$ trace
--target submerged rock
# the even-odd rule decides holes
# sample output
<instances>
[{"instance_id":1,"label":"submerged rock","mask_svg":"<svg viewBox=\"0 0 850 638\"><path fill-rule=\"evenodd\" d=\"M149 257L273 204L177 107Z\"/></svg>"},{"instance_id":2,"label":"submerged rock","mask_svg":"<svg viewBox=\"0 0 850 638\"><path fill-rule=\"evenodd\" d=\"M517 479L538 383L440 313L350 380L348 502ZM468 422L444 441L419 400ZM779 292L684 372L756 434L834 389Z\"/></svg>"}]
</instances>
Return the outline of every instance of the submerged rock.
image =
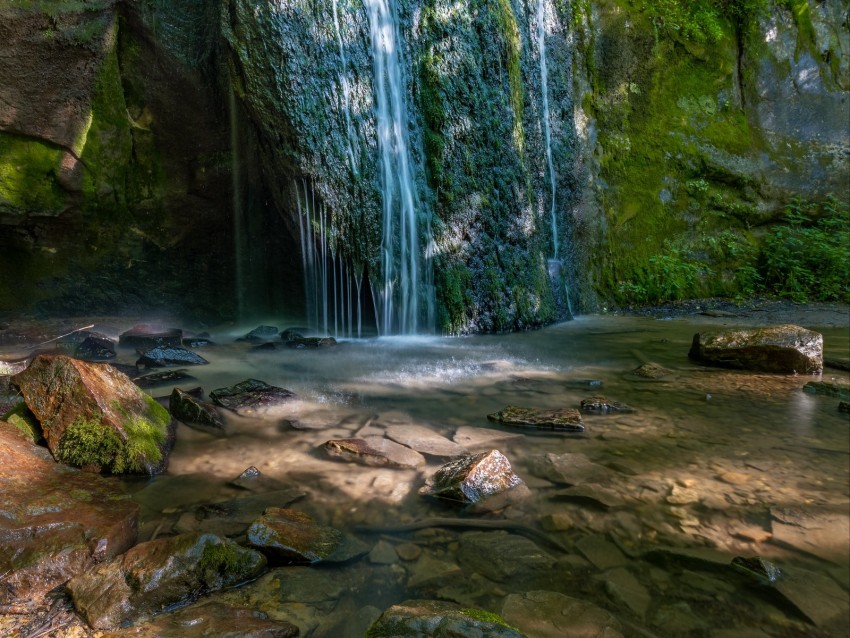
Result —
<instances>
[{"instance_id":1,"label":"submerged rock","mask_svg":"<svg viewBox=\"0 0 850 638\"><path fill-rule=\"evenodd\" d=\"M29 409L41 424L45 440L55 458L70 465L119 474L135 472L153 473L164 469L173 440L171 417L165 409L131 382L129 378L107 364L89 363L62 355L39 355L25 371L13 377L12 381L20 390Z\"/></svg>"},{"instance_id":2,"label":"submerged rock","mask_svg":"<svg viewBox=\"0 0 850 638\"><path fill-rule=\"evenodd\" d=\"M172 385L179 382L192 381L196 380L196 378L188 374L185 369L178 369L176 370L167 370L148 374L133 378L133 382L141 388L150 388L165 385Z\"/></svg>"},{"instance_id":3,"label":"submerged rock","mask_svg":"<svg viewBox=\"0 0 850 638\"><path fill-rule=\"evenodd\" d=\"M263 411L279 406L297 397L294 393L286 389L270 385L262 381L254 379L248 379L235 385L217 389L210 392L210 397L216 405L229 409L243 416L256 416Z\"/></svg>"},{"instance_id":4,"label":"submerged rock","mask_svg":"<svg viewBox=\"0 0 850 638\"><path fill-rule=\"evenodd\" d=\"M496 614L478 609L465 608L453 603L435 600L409 600L388 608L369 629L366 635L370 637L403 638L455 638L461 636L485 636L489 638L523 638L523 634L507 624L501 617Z\"/></svg>"},{"instance_id":5,"label":"submerged rock","mask_svg":"<svg viewBox=\"0 0 850 638\"><path fill-rule=\"evenodd\" d=\"M279 330L276 326L260 325L255 328L236 341L244 341L255 342L276 339L279 334Z\"/></svg>"},{"instance_id":6,"label":"submerged rock","mask_svg":"<svg viewBox=\"0 0 850 638\"><path fill-rule=\"evenodd\" d=\"M196 353L183 347L171 346L158 346L144 351L136 363L137 366L153 367L164 367L188 365L205 365L209 363L208 361Z\"/></svg>"},{"instance_id":7,"label":"submerged rock","mask_svg":"<svg viewBox=\"0 0 850 638\"><path fill-rule=\"evenodd\" d=\"M341 563L350 561L367 554L370 548L357 539L334 528L318 524L308 514L292 509L271 507L249 527L247 535L249 543L269 556L270 560L277 564L298 564Z\"/></svg>"},{"instance_id":8,"label":"submerged rock","mask_svg":"<svg viewBox=\"0 0 850 638\"><path fill-rule=\"evenodd\" d=\"M418 452L408 447L382 437L367 437L363 438L335 439L327 441L322 447L329 456L343 461L352 462L375 467L390 467L413 468L425 465L425 458Z\"/></svg>"},{"instance_id":9,"label":"submerged rock","mask_svg":"<svg viewBox=\"0 0 850 638\"><path fill-rule=\"evenodd\" d=\"M114 342L105 337L93 336L89 336L74 349L74 357L89 361L107 361L116 358L115 346Z\"/></svg>"},{"instance_id":10,"label":"submerged rock","mask_svg":"<svg viewBox=\"0 0 850 638\"><path fill-rule=\"evenodd\" d=\"M765 372L786 373L820 373L823 368L823 338L821 334L795 325L782 325L764 328L732 330L720 332L695 334L688 356L704 364L725 367Z\"/></svg>"},{"instance_id":11,"label":"submerged rock","mask_svg":"<svg viewBox=\"0 0 850 638\"><path fill-rule=\"evenodd\" d=\"M205 402L178 388L174 388L169 401L169 409L172 416L186 425L195 429L221 436L226 434L226 425L223 418L212 404Z\"/></svg>"},{"instance_id":12,"label":"submerged rock","mask_svg":"<svg viewBox=\"0 0 850 638\"><path fill-rule=\"evenodd\" d=\"M509 460L497 450L462 458L451 462L443 466L429 479L424 487L420 490L420 494L434 496L463 503L477 503L487 498L507 491L523 483L522 479L513 472Z\"/></svg>"},{"instance_id":13,"label":"submerged rock","mask_svg":"<svg viewBox=\"0 0 850 638\"><path fill-rule=\"evenodd\" d=\"M424 426L412 424L393 424L387 426L386 431L387 437L422 454L439 457L456 457L467 454L466 450L460 445Z\"/></svg>"},{"instance_id":14,"label":"submerged rock","mask_svg":"<svg viewBox=\"0 0 850 638\"><path fill-rule=\"evenodd\" d=\"M843 379L829 379L831 380L815 381L809 382L803 387L803 391L807 393L832 397L844 400L850 400L850 382Z\"/></svg>"},{"instance_id":15,"label":"submerged rock","mask_svg":"<svg viewBox=\"0 0 850 638\"><path fill-rule=\"evenodd\" d=\"M504 619L530 636L538 638L623 638L621 623L608 611L584 601L573 598L557 592L537 590L519 594L510 594L505 598L501 612Z\"/></svg>"},{"instance_id":16,"label":"submerged rock","mask_svg":"<svg viewBox=\"0 0 850 638\"><path fill-rule=\"evenodd\" d=\"M93 562L109 560L135 544L137 534L139 505L132 501L117 482L55 463L45 448L34 445L10 425L0 421L0 613L29 613L41 606L46 593L87 569Z\"/></svg>"},{"instance_id":17,"label":"submerged rock","mask_svg":"<svg viewBox=\"0 0 850 638\"><path fill-rule=\"evenodd\" d=\"M549 430L565 432L584 432L585 428L581 421L581 416L577 409L569 408L563 408L551 410L541 410L510 405L498 412L487 416L489 420L513 426L543 430Z\"/></svg>"},{"instance_id":18,"label":"submerged rock","mask_svg":"<svg viewBox=\"0 0 850 638\"><path fill-rule=\"evenodd\" d=\"M288 339L285 341L285 345L290 348L298 349L313 348L313 349L330 347L337 345L336 339L332 337L303 337L299 335Z\"/></svg>"},{"instance_id":19,"label":"submerged rock","mask_svg":"<svg viewBox=\"0 0 850 638\"><path fill-rule=\"evenodd\" d=\"M119 336L119 346L143 350L160 346L169 347L180 347L182 343L183 334L181 329L173 328L165 328L161 326L146 324L137 324Z\"/></svg>"},{"instance_id":20,"label":"submerged rock","mask_svg":"<svg viewBox=\"0 0 850 638\"><path fill-rule=\"evenodd\" d=\"M146 614L156 613L179 603L189 601L201 594L231 586L256 576L265 568L266 561L262 554L211 534L186 534L141 543L111 562L102 564L70 581L67 586L76 608L94 629L111 629Z\"/></svg>"},{"instance_id":21,"label":"submerged rock","mask_svg":"<svg viewBox=\"0 0 850 638\"><path fill-rule=\"evenodd\" d=\"M660 379L673 373L673 371L653 362L648 362L643 364L634 370L633 373L637 376L648 379Z\"/></svg>"},{"instance_id":22,"label":"submerged rock","mask_svg":"<svg viewBox=\"0 0 850 638\"><path fill-rule=\"evenodd\" d=\"M611 413L627 413L635 411L631 407L625 404L610 400L602 396L595 396L581 401L581 412L606 414Z\"/></svg>"},{"instance_id":23,"label":"submerged rock","mask_svg":"<svg viewBox=\"0 0 850 638\"><path fill-rule=\"evenodd\" d=\"M606 467L590 461L585 455L576 453L567 453L561 454L547 453L531 459L530 470L534 475L549 481L560 484L573 485L604 482L613 478L615 472Z\"/></svg>"},{"instance_id":24,"label":"submerged rock","mask_svg":"<svg viewBox=\"0 0 850 638\"><path fill-rule=\"evenodd\" d=\"M769 583L775 583L782 574L781 570L774 564L759 556L752 557L736 557L731 561L731 565L735 570L752 578L758 582Z\"/></svg>"}]
</instances>

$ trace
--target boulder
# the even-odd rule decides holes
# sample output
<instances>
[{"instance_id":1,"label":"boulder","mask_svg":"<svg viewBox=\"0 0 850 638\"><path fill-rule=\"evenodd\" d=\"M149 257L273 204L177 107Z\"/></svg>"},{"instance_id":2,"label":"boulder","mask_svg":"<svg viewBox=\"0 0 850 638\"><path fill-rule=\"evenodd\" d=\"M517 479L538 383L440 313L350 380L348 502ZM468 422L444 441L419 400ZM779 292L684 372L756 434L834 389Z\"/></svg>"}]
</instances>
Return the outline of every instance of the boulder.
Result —
<instances>
[{"instance_id":1,"label":"boulder","mask_svg":"<svg viewBox=\"0 0 850 638\"><path fill-rule=\"evenodd\" d=\"M148 324L138 324L123 333L119 336L119 346L143 350L160 346L169 347L180 347L182 343L183 334L181 329L171 328Z\"/></svg>"},{"instance_id":2,"label":"boulder","mask_svg":"<svg viewBox=\"0 0 850 638\"><path fill-rule=\"evenodd\" d=\"M506 425L539 430L549 430L563 432L584 432L585 428L582 423L580 412L572 408L563 408L551 410L541 410L510 405L500 411L486 416L489 420L501 423Z\"/></svg>"},{"instance_id":3,"label":"boulder","mask_svg":"<svg viewBox=\"0 0 850 638\"><path fill-rule=\"evenodd\" d=\"M443 466L429 479L424 487L420 490L420 494L434 496L463 503L477 503L491 496L505 492L523 483L522 479L513 472L509 460L497 450L462 458L451 462Z\"/></svg>"},{"instance_id":4,"label":"boulder","mask_svg":"<svg viewBox=\"0 0 850 638\"><path fill-rule=\"evenodd\" d=\"M809 382L803 387L803 391L807 393L821 395L836 398L843 400L850 400L850 383L845 379L838 379L834 379L819 381L813 381Z\"/></svg>"},{"instance_id":5,"label":"boulder","mask_svg":"<svg viewBox=\"0 0 850 638\"><path fill-rule=\"evenodd\" d=\"M203 401L180 389L175 387L172 392L169 402L169 411L174 418L188 426L206 432L222 436L226 434L226 424L214 405Z\"/></svg>"},{"instance_id":6,"label":"boulder","mask_svg":"<svg viewBox=\"0 0 850 638\"><path fill-rule=\"evenodd\" d=\"M46 593L87 569L92 563L111 559L134 545L137 535L139 506L127 495L116 481L57 464L45 448L34 445L9 424L0 421L0 576L0 613L20 613L31 612L42 605Z\"/></svg>"},{"instance_id":7,"label":"boulder","mask_svg":"<svg viewBox=\"0 0 850 638\"><path fill-rule=\"evenodd\" d=\"M785 373L820 373L823 369L823 338L821 334L795 325L782 325L770 327L695 334L688 357L708 365L764 372Z\"/></svg>"},{"instance_id":8,"label":"boulder","mask_svg":"<svg viewBox=\"0 0 850 638\"><path fill-rule=\"evenodd\" d=\"M270 385L262 381L254 379L248 379L235 385L217 389L210 392L210 397L215 404L233 411L242 416L258 416L263 412L282 405L297 397L294 393L286 389Z\"/></svg>"},{"instance_id":9,"label":"boulder","mask_svg":"<svg viewBox=\"0 0 850 638\"><path fill-rule=\"evenodd\" d=\"M255 328L242 337L237 340L240 341L244 341L255 342L276 339L279 335L279 328L272 326L262 325Z\"/></svg>"},{"instance_id":10,"label":"boulder","mask_svg":"<svg viewBox=\"0 0 850 638\"><path fill-rule=\"evenodd\" d=\"M580 406L582 412L599 414L622 413L629 413L635 411L631 407L623 403L613 401L603 396L594 396L581 401Z\"/></svg>"},{"instance_id":11,"label":"boulder","mask_svg":"<svg viewBox=\"0 0 850 638\"><path fill-rule=\"evenodd\" d=\"M13 377L12 381L19 389L29 409L40 423L48 447L56 459L73 466L118 474L139 472L154 473L164 469L173 439L172 422L167 410L133 384L129 378L108 364L86 362L62 355L38 355L26 370Z\"/></svg>"},{"instance_id":12,"label":"boulder","mask_svg":"<svg viewBox=\"0 0 850 638\"><path fill-rule=\"evenodd\" d=\"M390 467L413 468L425 465L425 458L417 451L388 439L380 437L367 437L363 438L336 439L328 441L322 446L326 453L333 458L348 462L352 462L375 467Z\"/></svg>"},{"instance_id":13,"label":"boulder","mask_svg":"<svg viewBox=\"0 0 850 638\"><path fill-rule=\"evenodd\" d=\"M332 337L308 337L296 336L285 341L285 345L290 348L299 349L311 348L314 349L330 347L337 345L337 341Z\"/></svg>"},{"instance_id":14,"label":"boulder","mask_svg":"<svg viewBox=\"0 0 850 638\"><path fill-rule=\"evenodd\" d=\"M154 367L165 367L191 365L204 365L209 363L208 361L196 353L183 347L162 345L144 351L136 363L137 366Z\"/></svg>"},{"instance_id":15,"label":"boulder","mask_svg":"<svg viewBox=\"0 0 850 638\"><path fill-rule=\"evenodd\" d=\"M163 538L139 544L111 562L100 564L93 569L70 580L67 587L76 608L94 629L112 629L147 614L154 614L183 602L188 602L202 593L214 591L243 582L258 575L265 567L266 561L262 554L211 534L196 533Z\"/></svg>"},{"instance_id":16,"label":"boulder","mask_svg":"<svg viewBox=\"0 0 850 638\"><path fill-rule=\"evenodd\" d=\"M90 335L79 344L74 350L73 354L77 358L89 361L107 361L116 358L115 345L109 338L95 335Z\"/></svg>"},{"instance_id":17,"label":"boulder","mask_svg":"<svg viewBox=\"0 0 850 638\"><path fill-rule=\"evenodd\" d=\"M188 374L185 369L178 369L174 370L165 370L140 376L133 378L133 382L139 387L144 389L166 385L172 385L179 382L194 381L196 378Z\"/></svg>"},{"instance_id":18,"label":"boulder","mask_svg":"<svg viewBox=\"0 0 850 638\"><path fill-rule=\"evenodd\" d=\"M357 539L334 528L318 524L308 514L288 508L270 507L248 528L248 542L267 555L274 564L286 564L345 563L367 554L370 548Z\"/></svg>"},{"instance_id":19,"label":"boulder","mask_svg":"<svg viewBox=\"0 0 850 638\"><path fill-rule=\"evenodd\" d=\"M487 638L523 638L523 634L510 626L498 615L484 610L463 607L454 603L435 600L409 600L388 608L368 630L367 636L378 636L390 638L418 638L426 636L430 638L454 638L460 636L487 636Z\"/></svg>"},{"instance_id":20,"label":"boulder","mask_svg":"<svg viewBox=\"0 0 850 638\"><path fill-rule=\"evenodd\" d=\"M501 612L506 621L535 638L563 638L567 635L571 638L622 638L620 622L609 612L588 602L580 600L553 591L531 591L523 594L510 594L505 599Z\"/></svg>"}]
</instances>

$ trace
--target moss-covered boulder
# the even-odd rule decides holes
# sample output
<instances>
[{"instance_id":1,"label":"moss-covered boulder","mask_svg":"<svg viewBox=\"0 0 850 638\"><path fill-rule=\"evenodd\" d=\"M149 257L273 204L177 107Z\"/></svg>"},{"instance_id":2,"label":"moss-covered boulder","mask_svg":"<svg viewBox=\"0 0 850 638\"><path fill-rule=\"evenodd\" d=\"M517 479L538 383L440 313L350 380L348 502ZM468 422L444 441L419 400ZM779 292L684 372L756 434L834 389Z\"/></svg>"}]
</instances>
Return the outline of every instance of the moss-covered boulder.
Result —
<instances>
[{"instance_id":1,"label":"moss-covered boulder","mask_svg":"<svg viewBox=\"0 0 850 638\"><path fill-rule=\"evenodd\" d=\"M112 562L102 564L70 581L68 587L76 608L91 626L97 629L111 629L146 614L153 614L180 603L190 601L201 594L231 586L257 576L265 567L266 561L262 554L211 534L194 533L159 539L137 545Z\"/></svg>"},{"instance_id":2,"label":"moss-covered boulder","mask_svg":"<svg viewBox=\"0 0 850 638\"><path fill-rule=\"evenodd\" d=\"M0 420L0 576L0 609L4 613L29 613L47 604L43 599L46 593L87 569L93 563L110 559L131 547L136 540L139 508L115 481L87 473L56 463L45 448L35 445L15 427Z\"/></svg>"},{"instance_id":3,"label":"moss-covered boulder","mask_svg":"<svg viewBox=\"0 0 850 638\"><path fill-rule=\"evenodd\" d=\"M125 375L109 365L82 361L62 355L38 355L27 369L12 378L12 383L18 387L28 408L39 422L48 447L56 459L73 466L116 474L127 473L153 473L164 469L173 439L171 428L171 418L167 411L141 390Z\"/></svg>"},{"instance_id":4,"label":"moss-covered boulder","mask_svg":"<svg viewBox=\"0 0 850 638\"><path fill-rule=\"evenodd\" d=\"M409 600L388 608L369 629L365 638L452 638L458 636L486 636L490 638L523 638L524 634L509 625L497 614L474 608L465 608L454 603L434 600Z\"/></svg>"}]
</instances>

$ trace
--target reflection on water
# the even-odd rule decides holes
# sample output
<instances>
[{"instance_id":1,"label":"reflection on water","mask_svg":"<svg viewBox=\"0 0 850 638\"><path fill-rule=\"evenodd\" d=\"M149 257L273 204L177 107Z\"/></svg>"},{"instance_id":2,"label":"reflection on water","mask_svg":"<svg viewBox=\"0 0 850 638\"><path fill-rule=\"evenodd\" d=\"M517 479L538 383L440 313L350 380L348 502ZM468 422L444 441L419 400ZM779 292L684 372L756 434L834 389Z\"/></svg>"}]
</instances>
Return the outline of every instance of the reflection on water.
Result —
<instances>
[{"instance_id":1,"label":"reflection on water","mask_svg":"<svg viewBox=\"0 0 850 638\"><path fill-rule=\"evenodd\" d=\"M592 316L532 333L448 339L411 337L342 342L329 349L254 351L228 334L212 335L218 345L202 351L212 364L190 370L206 392L252 377L296 392L300 399L257 420L229 415L230 436L218 439L180 425L167 475L130 484L143 506L141 539L205 526L196 503L230 499L244 493L226 483L253 465L268 478L306 495L292 506L376 545L369 557L340 568L278 568L256 582L224 596L296 623L307 636L356 636L386 606L410 598L437 598L500 612L508 595L539 590L559 592L603 607L620 619L625 636L844 636L848 600L850 552L850 446L847 415L838 412L838 399L802 393L811 377L757 374L700 367L686 358L693 333L706 327L687 322ZM446 459L428 457L428 466L417 470L374 468L333 460L320 447L329 439L379 434L396 424L422 425L475 451L498 448L528 485L524 498L509 499L498 511L464 511L420 497L416 491ZM587 433L577 436L511 431L485 418L509 404L540 408L578 407L581 400L599 394L634 407L634 413L584 416ZM732 557L759 555L776 564L788 575L780 593L730 568ZM502 531L439 525L407 530L403 525L430 517L511 521ZM847 330L823 330L828 355L848 357ZM649 360L673 371L661 380L642 379L630 371ZM518 522L551 539L547 544L515 531ZM495 430L496 444L470 436L470 428ZM555 472L547 455L577 454ZM848 376L829 369L823 378ZM170 394L167 387L153 391L154 396Z\"/></svg>"}]
</instances>

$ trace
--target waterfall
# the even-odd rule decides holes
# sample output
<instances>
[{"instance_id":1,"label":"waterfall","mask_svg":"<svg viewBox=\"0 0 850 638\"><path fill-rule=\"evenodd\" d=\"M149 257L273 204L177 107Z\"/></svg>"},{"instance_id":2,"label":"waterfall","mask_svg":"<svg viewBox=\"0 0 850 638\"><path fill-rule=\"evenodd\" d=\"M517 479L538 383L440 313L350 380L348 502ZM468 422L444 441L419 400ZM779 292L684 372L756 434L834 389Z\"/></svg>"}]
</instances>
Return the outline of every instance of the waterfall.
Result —
<instances>
[{"instance_id":1,"label":"waterfall","mask_svg":"<svg viewBox=\"0 0 850 638\"><path fill-rule=\"evenodd\" d=\"M333 17L335 30L339 53L341 69L340 74L340 83L342 88L343 100L343 105L346 127L346 133L347 151L350 167L354 175L358 175L358 169L356 158L355 149L357 145L357 139L352 122L350 102L351 102L351 89L348 74L348 65L343 42L338 14L338 0L333 0Z\"/></svg>"},{"instance_id":2,"label":"waterfall","mask_svg":"<svg viewBox=\"0 0 850 638\"><path fill-rule=\"evenodd\" d=\"M537 36L540 64L541 87L543 114L543 125L545 145L545 152L551 187L551 201L550 208L551 228L553 239L553 254L552 259L559 260L559 246L556 213L556 179L551 148L550 116L548 94L548 76L545 37L545 0L537 0Z\"/></svg>"},{"instance_id":3,"label":"waterfall","mask_svg":"<svg viewBox=\"0 0 850 638\"><path fill-rule=\"evenodd\" d=\"M247 285L245 269L245 262L247 247L244 213L242 204L241 169L239 151L239 138L237 104L235 92L231 84L229 91L229 115L231 158L232 163L231 172L233 228L235 251L235 269L234 278L237 319L244 317L246 309L245 290Z\"/></svg>"},{"instance_id":4,"label":"waterfall","mask_svg":"<svg viewBox=\"0 0 850 638\"><path fill-rule=\"evenodd\" d=\"M400 62L400 38L389 0L365 0L369 18L374 75L375 108L383 204L383 225L382 254L383 286L375 307L380 306L379 327L381 333L414 334L420 329L420 294L430 295L423 272L423 258L420 234L425 235L423 243L430 249L427 223L421 230L416 207L417 201L407 137L407 115Z\"/></svg>"}]
</instances>

